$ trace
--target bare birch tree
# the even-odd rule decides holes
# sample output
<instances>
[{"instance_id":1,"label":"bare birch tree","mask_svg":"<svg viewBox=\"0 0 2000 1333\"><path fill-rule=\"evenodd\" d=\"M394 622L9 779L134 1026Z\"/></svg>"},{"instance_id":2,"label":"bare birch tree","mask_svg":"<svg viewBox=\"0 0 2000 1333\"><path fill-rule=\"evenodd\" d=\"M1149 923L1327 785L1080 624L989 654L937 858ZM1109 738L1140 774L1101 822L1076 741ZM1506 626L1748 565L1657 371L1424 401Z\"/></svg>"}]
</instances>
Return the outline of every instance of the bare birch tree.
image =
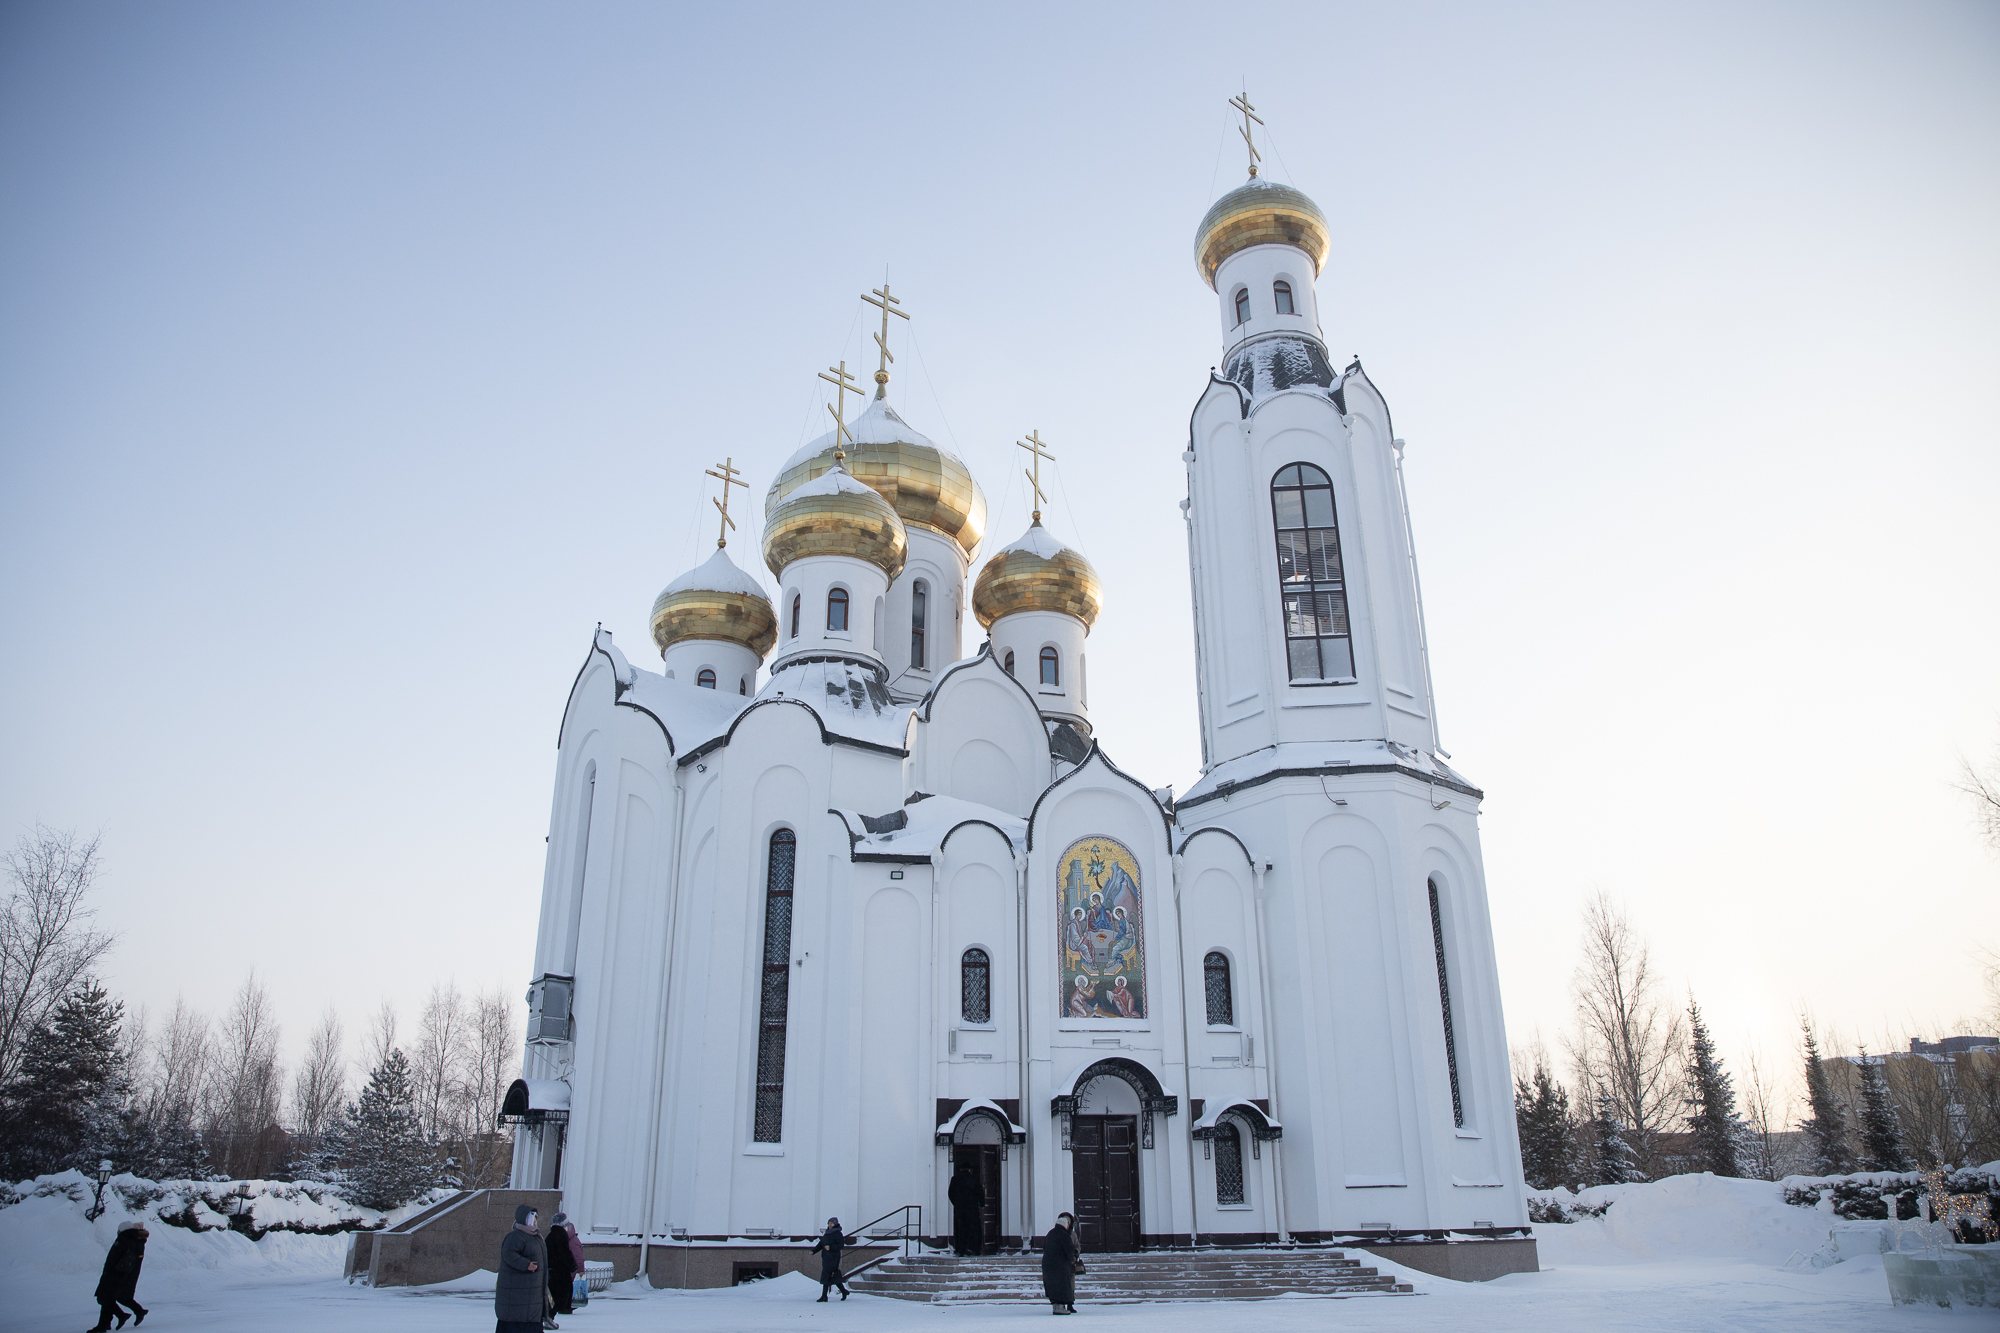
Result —
<instances>
[{"instance_id":1,"label":"bare birch tree","mask_svg":"<svg viewBox=\"0 0 2000 1333\"><path fill-rule=\"evenodd\" d=\"M231 1175L247 1175L264 1165L255 1141L278 1122L283 1077L277 1059L279 1030L268 991L257 980L253 971L246 979L221 1022L216 1070L218 1082L213 1124L216 1132L212 1153L219 1167Z\"/></svg>"},{"instance_id":2,"label":"bare birch tree","mask_svg":"<svg viewBox=\"0 0 2000 1333\"><path fill-rule=\"evenodd\" d=\"M410 1054L414 1092L419 1121L426 1137L435 1142L451 1137L453 1104L463 1075L464 1049L470 1023L463 996L453 980L433 985L421 1015Z\"/></svg>"},{"instance_id":3,"label":"bare birch tree","mask_svg":"<svg viewBox=\"0 0 2000 1333\"><path fill-rule=\"evenodd\" d=\"M474 1004L459 1099L460 1130L464 1143L465 1182L469 1188L502 1184L512 1156L512 1134L499 1128L497 1120L506 1089L518 1075L522 1064L519 1038L514 1021L513 1003L506 992L497 988L480 996Z\"/></svg>"},{"instance_id":4,"label":"bare birch tree","mask_svg":"<svg viewBox=\"0 0 2000 1333\"><path fill-rule=\"evenodd\" d=\"M364 1075L384 1064L392 1051L398 1048L399 1019L392 1002L385 997L376 1011L370 1017L364 1045Z\"/></svg>"},{"instance_id":5,"label":"bare birch tree","mask_svg":"<svg viewBox=\"0 0 2000 1333\"><path fill-rule=\"evenodd\" d=\"M1975 824L1983 841L1995 852L2000 852L2000 761L1984 773L1967 760L1961 757L1959 777L1952 784L1970 799L1973 810Z\"/></svg>"},{"instance_id":6,"label":"bare birch tree","mask_svg":"<svg viewBox=\"0 0 2000 1333\"><path fill-rule=\"evenodd\" d=\"M1667 1000L1652 968L1646 944L1638 938L1624 912L1602 890L1585 905L1582 956L1572 981L1577 1027L1570 1040L1571 1057L1586 1078L1581 1086L1602 1086L1633 1150L1649 1176L1658 1174L1656 1138L1676 1116L1683 1090L1681 1078L1685 1018L1678 1005Z\"/></svg>"},{"instance_id":7,"label":"bare birch tree","mask_svg":"<svg viewBox=\"0 0 2000 1333\"><path fill-rule=\"evenodd\" d=\"M23 834L0 859L12 884L0 914L0 1086L11 1080L18 1071L23 1044L66 994L91 971L116 938L94 928L94 910L85 903L99 872L100 836L82 840L76 833L37 825L32 834Z\"/></svg>"},{"instance_id":8,"label":"bare birch tree","mask_svg":"<svg viewBox=\"0 0 2000 1333\"><path fill-rule=\"evenodd\" d=\"M330 1004L309 1038L306 1054L295 1076L292 1092L292 1117L295 1131L309 1140L317 1140L345 1101L348 1083L344 1042L344 1030L336 1009Z\"/></svg>"}]
</instances>

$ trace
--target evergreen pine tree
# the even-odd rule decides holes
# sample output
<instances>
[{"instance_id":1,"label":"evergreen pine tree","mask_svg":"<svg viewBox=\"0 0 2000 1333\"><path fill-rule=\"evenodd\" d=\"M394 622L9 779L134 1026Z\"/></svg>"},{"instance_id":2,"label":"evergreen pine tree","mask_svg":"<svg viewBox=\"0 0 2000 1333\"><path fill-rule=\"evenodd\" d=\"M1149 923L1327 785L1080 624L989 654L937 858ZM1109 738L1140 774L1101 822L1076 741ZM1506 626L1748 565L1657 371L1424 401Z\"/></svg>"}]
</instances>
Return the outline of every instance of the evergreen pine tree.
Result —
<instances>
[{"instance_id":1,"label":"evergreen pine tree","mask_svg":"<svg viewBox=\"0 0 2000 1333\"><path fill-rule=\"evenodd\" d=\"M437 1153L422 1133L408 1060L399 1049L392 1049L382 1063L373 1071L357 1102L343 1115L346 1144L345 1176L351 1200L364 1206L386 1210L406 1203L438 1183Z\"/></svg>"},{"instance_id":2,"label":"evergreen pine tree","mask_svg":"<svg viewBox=\"0 0 2000 1333\"><path fill-rule=\"evenodd\" d=\"M1689 1001L1690 1051L1687 1072L1689 1116L1686 1123L1694 1141L1694 1155L1701 1168L1720 1176L1741 1176L1737 1153L1744 1126L1738 1117L1732 1077L1725 1072L1697 1004Z\"/></svg>"},{"instance_id":3,"label":"evergreen pine tree","mask_svg":"<svg viewBox=\"0 0 2000 1333\"><path fill-rule=\"evenodd\" d=\"M1861 1127L1863 1169L1875 1171L1910 1171L1912 1165L1903 1147L1900 1126L1881 1065L1869 1060L1864 1051L1861 1067L1862 1096Z\"/></svg>"},{"instance_id":4,"label":"evergreen pine tree","mask_svg":"<svg viewBox=\"0 0 2000 1333\"><path fill-rule=\"evenodd\" d=\"M24 1044L19 1071L0 1095L0 1174L13 1181L73 1167L94 1168L98 1160L114 1151L123 1131L120 1112L130 1090L118 1037L124 1008L94 981L86 980L59 1001L47 1020L32 1032Z\"/></svg>"},{"instance_id":5,"label":"evergreen pine tree","mask_svg":"<svg viewBox=\"0 0 2000 1333\"><path fill-rule=\"evenodd\" d=\"M1538 1060L1532 1079L1517 1079L1516 1110L1525 1181L1534 1189L1550 1189L1576 1181L1576 1126L1570 1111L1566 1089L1554 1081L1545 1065Z\"/></svg>"},{"instance_id":6,"label":"evergreen pine tree","mask_svg":"<svg viewBox=\"0 0 2000 1333\"><path fill-rule=\"evenodd\" d=\"M1810 1116L1799 1126L1807 1136L1809 1154L1807 1163L1810 1174L1823 1176L1849 1173L1855 1169L1855 1157L1848 1143L1845 1121L1822 1064L1815 1036L1808 1024L1802 1023L1806 1079Z\"/></svg>"},{"instance_id":7,"label":"evergreen pine tree","mask_svg":"<svg viewBox=\"0 0 2000 1333\"><path fill-rule=\"evenodd\" d=\"M1638 1182L1647 1179L1640 1167L1636 1153L1626 1140L1608 1090L1599 1088L1596 1099L1596 1116L1591 1125L1595 1148L1594 1178L1590 1183L1597 1185Z\"/></svg>"}]
</instances>

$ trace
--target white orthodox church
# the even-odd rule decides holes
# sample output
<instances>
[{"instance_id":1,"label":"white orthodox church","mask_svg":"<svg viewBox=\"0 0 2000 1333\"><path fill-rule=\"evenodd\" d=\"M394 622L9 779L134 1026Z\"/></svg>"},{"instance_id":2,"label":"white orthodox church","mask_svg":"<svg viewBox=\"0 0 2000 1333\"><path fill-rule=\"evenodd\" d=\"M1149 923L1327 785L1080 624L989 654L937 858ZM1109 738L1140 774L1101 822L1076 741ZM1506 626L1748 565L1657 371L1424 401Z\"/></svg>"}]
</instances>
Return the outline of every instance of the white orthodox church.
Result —
<instances>
[{"instance_id":1,"label":"white orthodox church","mask_svg":"<svg viewBox=\"0 0 2000 1333\"><path fill-rule=\"evenodd\" d=\"M1323 343L1316 286L1331 253L1328 222L1308 197L1253 175L1200 221L1194 257L1218 298L1224 367L1201 384L1183 449L1204 770L1179 799L1122 770L1092 723L1090 633L1107 602L1092 566L1039 519L1023 533L988 534L986 499L965 465L898 415L882 372L865 411L784 462L766 496L762 556L779 589L776 601L722 549L668 584L651 611L652 670L599 630L562 713L524 1080L510 1094L516 1188L554 1188L589 1243L647 1247L656 1283L676 1281L659 1257L681 1246L771 1248L921 1204L929 1235L950 1233L947 1182L966 1163L985 1180L987 1244L1017 1247L1073 1211L1085 1252L1171 1246L1516 1234L1528 1223L1478 826L1481 792L1439 750L1401 458L1385 400L1357 363L1336 371Z\"/></svg>"}]
</instances>

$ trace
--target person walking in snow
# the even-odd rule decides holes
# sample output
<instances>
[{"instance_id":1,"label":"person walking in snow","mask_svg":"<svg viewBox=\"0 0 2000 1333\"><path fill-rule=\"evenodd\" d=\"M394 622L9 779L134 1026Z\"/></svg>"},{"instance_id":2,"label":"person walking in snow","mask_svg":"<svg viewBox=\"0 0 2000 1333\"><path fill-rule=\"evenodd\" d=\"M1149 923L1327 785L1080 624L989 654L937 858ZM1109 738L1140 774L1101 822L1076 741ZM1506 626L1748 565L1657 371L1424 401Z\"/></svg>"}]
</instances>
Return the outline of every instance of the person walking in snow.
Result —
<instances>
[{"instance_id":1,"label":"person walking in snow","mask_svg":"<svg viewBox=\"0 0 2000 1333\"><path fill-rule=\"evenodd\" d=\"M574 1277L579 1268L565 1224L568 1220L565 1213L557 1212L552 1219L551 1230L544 1241L548 1256L548 1287L555 1314L562 1315L573 1313Z\"/></svg>"},{"instance_id":2,"label":"person walking in snow","mask_svg":"<svg viewBox=\"0 0 2000 1333\"><path fill-rule=\"evenodd\" d=\"M1073 1232L1075 1216L1063 1212L1044 1239L1041 1263L1045 1294L1052 1304L1052 1314L1063 1315L1075 1313L1075 1274L1083 1270Z\"/></svg>"},{"instance_id":3,"label":"person walking in snow","mask_svg":"<svg viewBox=\"0 0 2000 1333\"><path fill-rule=\"evenodd\" d=\"M828 1219L826 1231L815 1243L811 1252L822 1254L822 1293L817 1302L826 1302L831 1288L838 1286L844 1302L851 1294L844 1281L840 1263L843 1248L854 1243L858 1238L844 1235L838 1217Z\"/></svg>"},{"instance_id":4,"label":"person walking in snow","mask_svg":"<svg viewBox=\"0 0 2000 1333\"><path fill-rule=\"evenodd\" d=\"M948 1199L954 1212L954 1251L962 1257L977 1256L983 1251L983 1206L985 1202L985 1191L971 1164L963 1162L948 1188Z\"/></svg>"},{"instance_id":5,"label":"person walking in snow","mask_svg":"<svg viewBox=\"0 0 2000 1333\"><path fill-rule=\"evenodd\" d=\"M114 1242L107 1254L95 1296L100 1306L100 1319L91 1333L105 1333L115 1327L121 1330L129 1318L135 1318L135 1326L143 1323L148 1311L135 1300L136 1283L140 1274L148 1232L141 1222L127 1221L119 1225Z\"/></svg>"},{"instance_id":6,"label":"person walking in snow","mask_svg":"<svg viewBox=\"0 0 2000 1333\"><path fill-rule=\"evenodd\" d=\"M539 1333L544 1325L544 1310L548 1292L545 1271L547 1264L546 1248L537 1228L537 1212L531 1205L523 1204L516 1207L514 1227L502 1238L495 1297L496 1333Z\"/></svg>"}]
</instances>

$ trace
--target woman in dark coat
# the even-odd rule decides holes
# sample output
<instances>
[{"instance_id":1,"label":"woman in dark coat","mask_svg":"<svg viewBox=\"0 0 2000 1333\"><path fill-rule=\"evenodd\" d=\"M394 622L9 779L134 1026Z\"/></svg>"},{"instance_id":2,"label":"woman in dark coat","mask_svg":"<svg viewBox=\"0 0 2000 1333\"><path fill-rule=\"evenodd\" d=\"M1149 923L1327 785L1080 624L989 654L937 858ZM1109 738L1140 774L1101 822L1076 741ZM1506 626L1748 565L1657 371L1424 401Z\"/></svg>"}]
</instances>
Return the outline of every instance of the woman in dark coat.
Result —
<instances>
[{"instance_id":1,"label":"woman in dark coat","mask_svg":"<svg viewBox=\"0 0 2000 1333\"><path fill-rule=\"evenodd\" d=\"M559 1212L553 1216L551 1230L544 1242L548 1257L548 1287L555 1314L573 1314L573 1282L577 1267L565 1225L568 1220L565 1213Z\"/></svg>"},{"instance_id":2,"label":"woman in dark coat","mask_svg":"<svg viewBox=\"0 0 2000 1333\"><path fill-rule=\"evenodd\" d=\"M1075 1314L1075 1273L1080 1270L1079 1253L1073 1236L1074 1216L1063 1212L1044 1239L1042 1254L1042 1273L1046 1297L1051 1301L1053 1315Z\"/></svg>"},{"instance_id":3,"label":"woman in dark coat","mask_svg":"<svg viewBox=\"0 0 2000 1333\"><path fill-rule=\"evenodd\" d=\"M104 1333L114 1327L122 1329L129 1318L136 1315L136 1324L142 1324L148 1311L137 1303L135 1297L136 1282L140 1274L148 1232L141 1223L127 1222L120 1225L113 1244L107 1254L95 1297L100 1305L100 1319L92 1333ZM129 1316L121 1305L133 1313Z\"/></svg>"},{"instance_id":4,"label":"woman in dark coat","mask_svg":"<svg viewBox=\"0 0 2000 1333\"><path fill-rule=\"evenodd\" d=\"M547 1280L544 1273L548 1260L544 1243L536 1228L536 1211L531 1205L517 1205L514 1226L502 1241L496 1286L495 1307L497 1318L496 1333L539 1333L543 1326L544 1307L547 1296Z\"/></svg>"},{"instance_id":5,"label":"woman in dark coat","mask_svg":"<svg viewBox=\"0 0 2000 1333\"><path fill-rule=\"evenodd\" d=\"M840 1268L842 1249L859 1238L844 1235L839 1218L829 1218L826 1231L813 1246L811 1252L822 1254L822 1293L817 1302L826 1302L831 1287L838 1286L844 1302L850 1295Z\"/></svg>"},{"instance_id":6,"label":"woman in dark coat","mask_svg":"<svg viewBox=\"0 0 2000 1333\"><path fill-rule=\"evenodd\" d=\"M985 1192L982 1183L968 1162L962 1165L948 1187L948 1199L954 1212L954 1251L961 1256L977 1256L983 1251L983 1206L985 1202Z\"/></svg>"}]
</instances>

